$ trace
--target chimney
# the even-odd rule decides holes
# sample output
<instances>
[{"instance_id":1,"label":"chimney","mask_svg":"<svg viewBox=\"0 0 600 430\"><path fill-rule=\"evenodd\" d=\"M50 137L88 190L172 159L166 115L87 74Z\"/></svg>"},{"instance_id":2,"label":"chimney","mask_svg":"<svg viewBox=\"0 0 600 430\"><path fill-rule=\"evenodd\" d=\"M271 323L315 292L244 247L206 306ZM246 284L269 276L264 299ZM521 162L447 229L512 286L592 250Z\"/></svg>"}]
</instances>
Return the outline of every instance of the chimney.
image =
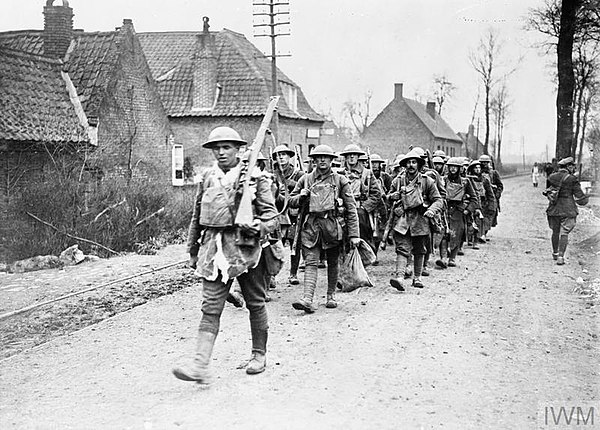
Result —
<instances>
[{"instance_id":1,"label":"chimney","mask_svg":"<svg viewBox=\"0 0 600 430\"><path fill-rule=\"evenodd\" d=\"M215 43L214 36L209 33L209 17L203 17L204 24L202 33L197 35L196 49L193 60L193 105L192 110L209 111L213 108L218 94L217 75L217 56L215 50Z\"/></svg>"},{"instance_id":2,"label":"chimney","mask_svg":"<svg viewBox=\"0 0 600 430\"><path fill-rule=\"evenodd\" d=\"M394 99L398 99L399 100L403 98L403 83L395 83L394 86Z\"/></svg>"},{"instance_id":3,"label":"chimney","mask_svg":"<svg viewBox=\"0 0 600 430\"><path fill-rule=\"evenodd\" d=\"M53 6L54 0L47 0L44 10L44 55L56 59L63 59L71 43L73 30L73 11L67 0L62 0L62 6Z\"/></svg>"},{"instance_id":4,"label":"chimney","mask_svg":"<svg viewBox=\"0 0 600 430\"><path fill-rule=\"evenodd\" d=\"M434 102L427 102L426 107L426 111L435 121L436 117L436 103Z\"/></svg>"}]
</instances>

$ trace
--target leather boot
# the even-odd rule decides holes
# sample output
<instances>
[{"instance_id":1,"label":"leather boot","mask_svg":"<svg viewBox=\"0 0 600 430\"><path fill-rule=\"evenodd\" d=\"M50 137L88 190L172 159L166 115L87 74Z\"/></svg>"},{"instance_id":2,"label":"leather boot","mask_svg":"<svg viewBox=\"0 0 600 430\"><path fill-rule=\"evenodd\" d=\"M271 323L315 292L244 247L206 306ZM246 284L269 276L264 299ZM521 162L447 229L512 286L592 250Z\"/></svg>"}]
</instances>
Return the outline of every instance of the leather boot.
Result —
<instances>
[{"instance_id":1,"label":"leather boot","mask_svg":"<svg viewBox=\"0 0 600 430\"><path fill-rule=\"evenodd\" d=\"M334 294L330 294L328 293L327 295L326 308L332 309L337 308L338 305L335 299Z\"/></svg>"},{"instance_id":2,"label":"leather boot","mask_svg":"<svg viewBox=\"0 0 600 430\"><path fill-rule=\"evenodd\" d=\"M252 340L253 348L251 357L246 366L246 373L252 375L264 372L266 367L266 355L268 335L268 330L260 329L252 329Z\"/></svg>"},{"instance_id":3,"label":"leather boot","mask_svg":"<svg viewBox=\"0 0 600 430\"><path fill-rule=\"evenodd\" d=\"M304 292L302 298L293 302L292 307L297 310L303 310L307 313L314 313L316 309L314 307L312 303L313 302L314 292L316 288L317 276L317 267L312 265L307 265L305 268L305 273Z\"/></svg>"},{"instance_id":4,"label":"leather boot","mask_svg":"<svg viewBox=\"0 0 600 430\"><path fill-rule=\"evenodd\" d=\"M425 257L424 255L415 255L414 258L414 272L413 287L417 288L421 288L425 287L421 280L421 276L423 269L423 264Z\"/></svg>"},{"instance_id":5,"label":"leather boot","mask_svg":"<svg viewBox=\"0 0 600 430\"><path fill-rule=\"evenodd\" d=\"M557 265L563 265L565 264L564 259L564 254L565 254L568 243L568 235L562 235L559 237L558 250Z\"/></svg>"},{"instance_id":6,"label":"leather boot","mask_svg":"<svg viewBox=\"0 0 600 430\"><path fill-rule=\"evenodd\" d=\"M213 348L216 338L216 334L204 331L199 331L198 334L196 353L192 363L190 366L183 366L174 368L172 371L175 377L181 380L188 381L194 381L203 384L210 384L212 381L212 375L209 369L209 364L211 357Z\"/></svg>"},{"instance_id":7,"label":"leather boot","mask_svg":"<svg viewBox=\"0 0 600 430\"><path fill-rule=\"evenodd\" d=\"M394 276L390 280L390 285L394 288L399 291L406 291L402 284L400 280L401 277L404 272L405 268L407 264L407 258L400 254L396 254L396 266Z\"/></svg>"}]
</instances>

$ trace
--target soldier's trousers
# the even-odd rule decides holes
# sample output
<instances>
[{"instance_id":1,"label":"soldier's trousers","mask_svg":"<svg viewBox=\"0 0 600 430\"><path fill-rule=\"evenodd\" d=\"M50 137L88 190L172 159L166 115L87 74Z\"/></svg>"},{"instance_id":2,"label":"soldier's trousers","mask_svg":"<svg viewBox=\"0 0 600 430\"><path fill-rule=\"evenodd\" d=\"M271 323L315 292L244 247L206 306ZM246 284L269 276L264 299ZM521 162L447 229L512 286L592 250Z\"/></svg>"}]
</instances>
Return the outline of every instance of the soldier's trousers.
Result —
<instances>
[{"instance_id":1,"label":"soldier's trousers","mask_svg":"<svg viewBox=\"0 0 600 430\"><path fill-rule=\"evenodd\" d=\"M259 263L256 267L237 277L246 306L249 311L250 324L254 342L254 332L268 331L268 320L265 301L267 280L264 257L261 257ZM215 281L203 280L203 292L202 315L199 330L218 334L220 326L220 319L229 291L229 284L222 281L221 274Z\"/></svg>"}]
</instances>

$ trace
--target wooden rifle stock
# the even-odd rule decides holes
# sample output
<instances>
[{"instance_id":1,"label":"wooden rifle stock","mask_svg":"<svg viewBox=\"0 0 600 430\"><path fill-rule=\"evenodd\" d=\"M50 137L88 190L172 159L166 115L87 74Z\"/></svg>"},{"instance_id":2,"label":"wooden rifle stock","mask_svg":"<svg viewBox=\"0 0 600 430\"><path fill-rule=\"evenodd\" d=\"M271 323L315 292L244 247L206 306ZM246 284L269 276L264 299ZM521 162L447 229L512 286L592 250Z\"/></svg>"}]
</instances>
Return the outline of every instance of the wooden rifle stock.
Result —
<instances>
[{"instance_id":1,"label":"wooden rifle stock","mask_svg":"<svg viewBox=\"0 0 600 430\"><path fill-rule=\"evenodd\" d=\"M263 119L256 136L252 144L245 177L242 179L243 183L243 189L242 194L235 218L235 224L240 225L251 225L254 220L252 205L252 194L250 188L250 181L252 173L257 164L258 156L264 142L267 131L276 109L279 100L279 96L275 96L271 98Z\"/></svg>"}]
</instances>

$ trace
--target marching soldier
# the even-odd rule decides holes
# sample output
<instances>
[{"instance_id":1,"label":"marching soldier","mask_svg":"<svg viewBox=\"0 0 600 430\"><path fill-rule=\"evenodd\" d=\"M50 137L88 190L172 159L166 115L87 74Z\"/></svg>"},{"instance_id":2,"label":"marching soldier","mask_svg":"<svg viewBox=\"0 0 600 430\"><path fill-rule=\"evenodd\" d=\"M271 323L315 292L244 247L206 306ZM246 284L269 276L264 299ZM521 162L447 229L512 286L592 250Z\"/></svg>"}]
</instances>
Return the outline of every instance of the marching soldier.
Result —
<instances>
[{"instance_id":1,"label":"marching soldier","mask_svg":"<svg viewBox=\"0 0 600 430\"><path fill-rule=\"evenodd\" d=\"M204 172L200 180L188 236L188 249L190 256L190 266L198 268L196 272L203 280L202 315L198 331L198 339L195 356L190 366L173 368L173 373L178 379L206 384L211 382L209 363L220 326L220 319L232 280L238 279L250 316L250 324L252 339L252 355L246 367L246 374L256 374L265 371L268 331L268 323L265 299L267 272L261 244L269 233L278 228L277 212L269 182L258 169L244 173L239 156L239 147L246 144L235 130L228 127L216 127L202 146L211 149L216 159L215 165ZM235 212L230 204L237 198L236 185L242 175L249 175L250 183L255 195L253 202L254 221L248 225L235 225Z\"/></svg>"},{"instance_id":2,"label":"marching soldier","mask_svg":"<svg viewBox=\"0 0 600 430\"><path fill-rule=\"evenodd\" d=\"M452 157L447 161L446 166L448 173L444 178L444 183L446 192L448 230L447 234L443 238L440 247L440 259L436 260L436 265L443 269L456 266L456 259L465 234L466 224L466 220L475 210L478 206L476 193L473 189L469 181L465 178L461 177L460 172L462 165L462 161L456 157Z\"/></svg>"},{"instance_id":3,"label":"marching soldier","mask_svg":"<svg viewBox=\"0 0 600 430\"><path fill-rule=\"evenodd\" d=\"M547 179L547 188L552 186L559 188L557 201L554 204L550 203L546 211L549 225L552 231L552 236L551 240L553 253L553 257L557 265L564 265L564 257L568 242L568 236L575 226L578 213L577 205L586 205L590 198L583 193L580 183L574 175L576 166L572 157L568 157L560 160L558 163L559 170L551 174Z\"/></svg>"},{"instance_id":4,"label":"marching soldier","mask_svg":"<svg viewBox=\"0 0 600 430\"><path fill-rule=\"evenodd\" d=\"M303 297L293 302L292 307L312 314L316 309L313 304L313 299L317 281L318 265L320 254L324 249L327 260L327 308L337 308L334 295L338 280L338 258L342 248L345 223L348 236L352 246L357 246L360 241L356 204L347 178L339 173L332 171L331 164L336 155L328 145L319 145L309 154L315 163L315 169L310 173L303 176L298 182L291 195L290 206L300 208L300 214L307 214L299 219L301 245L305 266L304 288Z\"/></svg>"},{"instance_id":5,"label":"marching soldier","mask_svg":"<svg viewBox=\"0 0 600 430\"><path fill-rule=\"evenodd\" d=\"M272 156L276 164L274 168L275 183L279 189L278 197L276 202L279 210L282 210L285 203L285 198L289 196L294 189L299 179L303 176L304 172L300 169L294 168L290 161L292 157L296 156L295 152L286 145L280 145L273 149ZM288 208L280 215L280 222L283 240L289 242L291 249L295 246L293 242L297 225L298 208ZM288 281L290 285L297 285L300 283L297 276L300 261L300 257L299 253L291 253L290 258L290 272Z\"/></svg>"},{"instance_id":6,"label":"marching soldier","mask_svg":"<svg viewBox=\"0 0 600 430\"><path fill-rule=\"evenodd\" d=\"M493 214L491 213L487 215L484 213L487 219L486 224L490 224L484 235L493 227L497 226L497 217L500 210L500 200L504 187L498 171L494 169L492 158L488 155L485 154L480 156L479 160L481 164L481 172L488 177L496 200L496 207Z\"/></svg>"},{"instance_id":7,"label":"marching soldier","mask_svg":"<svg viewBox=\"0 0 600 430\"><path fill-rule=\"evenodd\" d=\"M396 259L396 267L395 276L390 281L391 286L400 291L404 291L400 276L411 252L414 258L414 276L412 285L416 288L424 288L421 277L425 255L427 251L427 243L431 233L429 219L433 218L442 208L443 204L442 199L433 179L419 172L425 163L419 151L414 149L405 155L399 164L407 170L398 176L393 181L388 199L394 203L393 212L395 218L393 238L395 243Z\"/></svg>"},{"instance_id":8,"label":"marching soldier","mask_svg":"<svg viewBox=\"0 0 600 430\"><path fill-rule=\"evenodd\" d=\"M346 146L340 154L345 157L344 170L344 174L349 181L351 191L356 201L360 232L360 238L364 239L375 251L375 245L373 239L373 217L377 209L381 203L382 193L377 181L370 170L365 167L359 160L359 156L367 154L355 144L351 144Z\"/></svg>"},{"instance_id":9,"label":"marching soldier","mask_svg":"<svg viewBox=\"0 0 600 430\"><path fill-rule=\"evenodd\" d=\"M374 235L375 252L376 256L383 236L388 217L388 209L386 200L386 196L390 189L392 180L392 177L386 172L382 168L385 161L377 154L371 154L371 161L372 172L376 180L377 180L382 191L382 197L381 199L375 215L377 222L377 231ZM378 259L372 264L374 265L378 265Z\"/></svg>"},{"instance_id":10,"label":"marching soldier","mask_svg":"<svg viewBox=\"0 0 600 430\"><path fill-rule=\"evenodd\" d=\"M494 212L496 208L496 199L494 194L488 177L482 174L479 160L474 160L469 165L467 172L467 177L474 189L479 199L479 208L476 207L473 226L472 249L479 249L477 243L485 243L481 236L484 234L487 225L485 218L485 213L490 214Z\"/></svg>"}]
</instances>

